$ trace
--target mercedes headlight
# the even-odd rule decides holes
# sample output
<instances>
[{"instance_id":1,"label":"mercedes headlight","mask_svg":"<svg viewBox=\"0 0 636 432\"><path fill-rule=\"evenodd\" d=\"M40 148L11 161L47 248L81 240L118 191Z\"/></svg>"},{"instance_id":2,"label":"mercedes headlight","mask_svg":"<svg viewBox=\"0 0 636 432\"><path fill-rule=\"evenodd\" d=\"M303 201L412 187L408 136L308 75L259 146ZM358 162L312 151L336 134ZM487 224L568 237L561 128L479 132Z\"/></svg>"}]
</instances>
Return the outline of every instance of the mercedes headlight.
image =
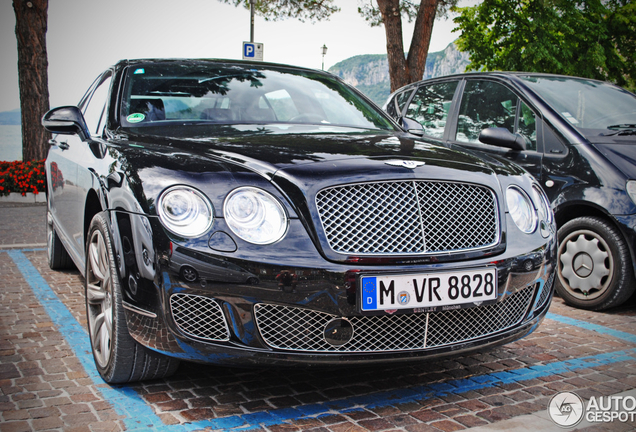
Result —
<instances>
[{"instance_id":1,"label":"mercedes headlight","mask_svg":"<svg viewBox=\"0 0 636 432\"><path fill-rule=\"evenodd\" d=\"M529 197L520 188L513 186L509 186L506 192L506 200L510 215L517 226L523 233L531 233L535 230L537 223L537 216Z\"/></svg>"},{"instance_id":2,"label":"mercedes headlight","mask_svg":"<svg viewBox=\"0 0 636 432\"><path fill-rule=\"evenodd\" d=\"M209 230L212 224L214 217L213 209L212 205L204 194L199 191L187 186L172 186L165 190L160 196L157 202L157 209L158 215L163 225L170 231L180 236L190 238L200 236Z\"/></svg>"},{"instance_id":3,"label":"mercedes headlight","mask_svg":"<svg viewBox=\"0 0 636 432\"><path fill-rule=\"evenodd\" d=\"M252 187L241 187L231 192L227 197L224 204L224 214L225 220L232 232L245 241L255 244L262 245L274 243L282 238L286 232L288 223L285 210L278 200L266 191Z\"/></svg>"},{"instance_id":4,"label":"mercedes headlight","mask_svg":"<svg viewBox=\"0 0 636 432\"><path fill-rule=\"evenodd\" d=\"M537 206L537 210L539 215L540 220L544 221L549 224L552 224L553 214L550 205L549 201L544 191L537 185L533 185L532 190L534 200Z\"/></svg>"}]
</instances>

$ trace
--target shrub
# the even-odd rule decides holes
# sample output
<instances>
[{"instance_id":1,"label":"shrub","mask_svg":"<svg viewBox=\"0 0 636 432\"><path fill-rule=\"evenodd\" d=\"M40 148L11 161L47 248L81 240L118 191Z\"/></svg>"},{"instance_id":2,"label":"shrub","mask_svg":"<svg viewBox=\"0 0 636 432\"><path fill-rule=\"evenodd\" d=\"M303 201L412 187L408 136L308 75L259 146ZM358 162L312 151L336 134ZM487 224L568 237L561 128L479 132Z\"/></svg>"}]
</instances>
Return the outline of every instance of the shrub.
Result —
<instances>
[{"instance_id":1,"label":"shrub","mask_svg":"<svg viewBox=\"0 0 636 432\"><path fill-rule=\"evenodd\" d=\"M45 179L44 160L38 161L23 162L21 161L8 162L0 161L0 196L5 196L12 192L16 192L25 195L29 192L36 194L40 192L45 192Z\"/></svg>"}]
</instances>

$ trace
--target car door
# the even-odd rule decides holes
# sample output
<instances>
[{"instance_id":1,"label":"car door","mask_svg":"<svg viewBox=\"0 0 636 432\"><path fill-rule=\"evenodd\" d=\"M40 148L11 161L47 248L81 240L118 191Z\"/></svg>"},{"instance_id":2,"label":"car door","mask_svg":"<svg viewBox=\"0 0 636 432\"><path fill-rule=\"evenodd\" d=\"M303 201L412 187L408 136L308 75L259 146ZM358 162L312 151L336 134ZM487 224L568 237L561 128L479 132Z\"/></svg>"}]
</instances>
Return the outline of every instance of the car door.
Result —
<instances>
[{"instance_id":1,"label":"car door","mask_svg":"<svg viewBox=\"0 0 636 432\"><path fill-rule=\"evenodd\" d=\"M57 227L67 247L68 252L83 261L85 253L85 241L83 237L84 219L84 209L88 189L92 184L92 176L88 168L95 157L87 142L83 142L78 135L55 135L52 140L52 146L48 160L51 177L57 177L57 181L53 180L51 190L52 194L51 209ZM112 75L108 72L99 77L79 104L92 139L101 139L105 124L106 107Z\"/></svg>"},{"instance_id":2,"label":"car door","mask_svg":"<svg viewBox=\"0 0 636 432\"><path fill-rule=\"evenodd\" d=\"M525 168L538 179L541 179L542 171L543 147L541 142L542 130L542 123L540 115L527 103L509 87L501 82L480 78L464 80L458 93L460 95L455 106L454 120L448 129L448 142L454 145L506 158ZM503 127L514 133L522 135L526 142L526 150L513 150L497 146L484 144L479 141L479 135L482 130L490 127Z\"/></svg>"}]
</instances>

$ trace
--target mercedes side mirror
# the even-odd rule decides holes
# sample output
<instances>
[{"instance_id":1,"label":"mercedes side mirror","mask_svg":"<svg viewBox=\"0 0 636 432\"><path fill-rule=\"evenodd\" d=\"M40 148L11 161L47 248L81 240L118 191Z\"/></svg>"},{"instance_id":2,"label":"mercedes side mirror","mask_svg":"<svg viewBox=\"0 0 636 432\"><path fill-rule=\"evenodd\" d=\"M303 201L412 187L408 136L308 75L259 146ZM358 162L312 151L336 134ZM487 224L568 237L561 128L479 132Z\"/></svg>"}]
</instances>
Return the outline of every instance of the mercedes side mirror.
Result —
<instances>
[{"instance_id":1,"label":"mercedes side mirror","mask_svg":"<svg viewBox=\"0 0 636 432\"><path fill-rule=\"evenodd\" d=\"M519 151L526 150L526 143L524 137L518 134L514 134L505 128L488 128L481 131L478 139L482 143L511 149Z\"/></svg>"}]
</instances>

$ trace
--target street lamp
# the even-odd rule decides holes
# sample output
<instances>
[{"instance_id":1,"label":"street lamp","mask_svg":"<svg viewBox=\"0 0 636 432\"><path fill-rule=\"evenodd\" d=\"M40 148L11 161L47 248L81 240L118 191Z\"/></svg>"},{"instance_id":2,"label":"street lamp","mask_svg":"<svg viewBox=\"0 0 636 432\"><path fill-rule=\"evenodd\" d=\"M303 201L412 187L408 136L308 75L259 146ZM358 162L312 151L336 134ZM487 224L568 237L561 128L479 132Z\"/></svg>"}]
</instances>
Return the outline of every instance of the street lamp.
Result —
<instances>
[{"instance_id":1,"label":"street lamp","mask_svg":"<svg viewBox=\"0 0 636 432\"><path fill-rule=\"evenodd\" d=\"M328 49L324 43L322 47L321 46L322 54L322 70L324 70L324 57L326 54Z\"/></svg>"}]
</instances>

